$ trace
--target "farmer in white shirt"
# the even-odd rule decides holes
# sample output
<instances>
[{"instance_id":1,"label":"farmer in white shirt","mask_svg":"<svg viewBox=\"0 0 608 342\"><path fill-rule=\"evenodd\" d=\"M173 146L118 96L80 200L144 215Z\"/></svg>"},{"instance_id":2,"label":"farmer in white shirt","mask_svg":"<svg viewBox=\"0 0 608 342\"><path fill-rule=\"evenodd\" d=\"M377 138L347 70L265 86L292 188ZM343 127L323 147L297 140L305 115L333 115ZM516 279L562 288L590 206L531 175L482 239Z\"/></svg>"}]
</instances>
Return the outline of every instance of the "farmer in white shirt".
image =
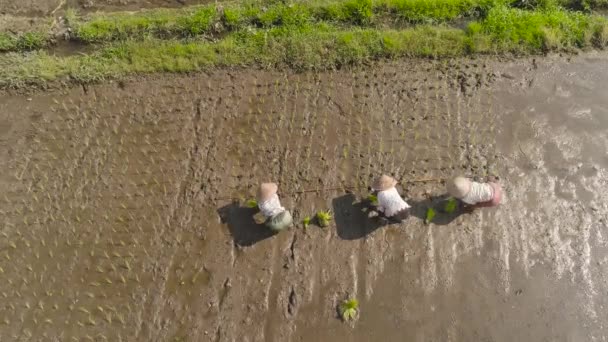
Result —
<instances>
[{"instance_id":1,"label":"farmer in white shirt","mask_svg":"<svg viewBox=\"0 0 608 342\"><path fill-rule=\"evenodd\" d=\"M464 177L456 177L447 182L447 192L453 197L461 201L469 211L483 207L494 207L499 205L502 200L502 189L500 185L494 181L483 183L476 182Z\"/></svg>"},{"instance_id":2,"label":"farmer in white shirt","mask_svg":"<svg viewBox=\"0 0 608 342\"><path fill-rule=\"evenodd\" d=\"M260 185L257 196L258 206L262 214L267 218L265 223L267 227L274 231L281 231L292 225L292 217L289 211L282 207L278 195L277 196L278 187L276 183L264 183Z\"/></svg>"},{"instance_id":3,"label":"farmer in white shirt","mask_svg":"<svg viewBox=\"0 0 608 342\"><path fill-rule=\"evenodd\" d=\"M392 177L386 175L382 175L373 184L372 189L377 192L377 198L378 204L376 210L382 213L390 220L396 222L401 222L409 217L410 211L410 207L407 202L402 199L395 187L397 185L397 181Z\"/></svg>"}]
</instances>

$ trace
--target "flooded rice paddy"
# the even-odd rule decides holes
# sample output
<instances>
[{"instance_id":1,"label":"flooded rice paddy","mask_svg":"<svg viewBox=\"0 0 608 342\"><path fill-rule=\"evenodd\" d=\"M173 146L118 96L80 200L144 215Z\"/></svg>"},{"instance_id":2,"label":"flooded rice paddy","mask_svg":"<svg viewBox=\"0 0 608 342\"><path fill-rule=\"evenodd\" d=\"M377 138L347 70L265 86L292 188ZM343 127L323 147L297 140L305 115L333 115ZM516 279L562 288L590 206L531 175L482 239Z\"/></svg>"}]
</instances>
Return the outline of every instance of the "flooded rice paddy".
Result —
<instances>
[{"instance_id":1,"label":"flooded rice paddy","mask_svg":"<svg viewBox=\"0 0 608 342\"><path fill-rule=\"evenodd\" d=\"M511 61L484 60L420 61L380 64L357 70L299 74L257 71L224 71L186 76L169 76L25 94L2 93L0 100L0 340L47 341L365 341L606 341L607 200L604 189L608 180L608 99L605 95L608 61L604 54L577 57ZM481 177L497 174L506 189L503 206L424 225L422 215L432 197L444 193L443 179L458 174ZM254 197L257 184L270 179L279 183L282 200L298 222L320 210L333 210L335 221L327 228L297 226L274 237L253 222L251 211L233 203ZM417 213L403 224L379 227L366 219L357 206L374 177L385 172L400 178L402 192ZM349 324L339 320L336 307L346 297L360 300L360 319Z\"/></svg>"}]
</instances>

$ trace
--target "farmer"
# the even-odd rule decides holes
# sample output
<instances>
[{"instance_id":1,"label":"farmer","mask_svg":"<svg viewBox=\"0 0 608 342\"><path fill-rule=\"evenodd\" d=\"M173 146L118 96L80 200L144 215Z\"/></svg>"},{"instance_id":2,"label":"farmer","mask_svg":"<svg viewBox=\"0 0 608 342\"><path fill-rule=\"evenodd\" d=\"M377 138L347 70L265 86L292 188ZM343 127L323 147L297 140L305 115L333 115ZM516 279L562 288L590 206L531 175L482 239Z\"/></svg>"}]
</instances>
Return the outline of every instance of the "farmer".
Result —
<instances>
[{"instance_id":1,"label":"farmer","mask_svg":"<svg viewBox=\"0 0 608 342\"><path fill-rule=\"evenodd\" d=\"M277 196L278 187L276 183L264 183L260 185L257 196L258 206L261 212L266 218L265 225L273 231L281 231L292 225L292 217L289 211L282 207L278 195Z\"/></svg>"},{"instance_id":2,"label":"farmer","mask_svg":"<svg viewBox=\"0 0 608 342\"><path fill-rule=\"evenodd\" d=\"M447 188L448 193L453 197L460 200L464 205L465 209L471 211L477 208L486 207L494 207L500 204L502 197L502 187L497 183L495 178L491 177L486 183L482 183L476 182L464 177L459 176L448 181Z\"/></svg>"},{"instance_id":3,"label":"farmer","mask_svg":"<svg viewBox=\"0 0 608 342\"><path fill-rule=\"evenodd\" d=\"M410 207L407 202L403 200L396 189L397 181L392 177L386 175L382 175L373 184L372 188L377 194L377 200L378 202L376 210L382 214L391 221L399 223L408 218L410 213Z\"/></svg>"}]
</instances>

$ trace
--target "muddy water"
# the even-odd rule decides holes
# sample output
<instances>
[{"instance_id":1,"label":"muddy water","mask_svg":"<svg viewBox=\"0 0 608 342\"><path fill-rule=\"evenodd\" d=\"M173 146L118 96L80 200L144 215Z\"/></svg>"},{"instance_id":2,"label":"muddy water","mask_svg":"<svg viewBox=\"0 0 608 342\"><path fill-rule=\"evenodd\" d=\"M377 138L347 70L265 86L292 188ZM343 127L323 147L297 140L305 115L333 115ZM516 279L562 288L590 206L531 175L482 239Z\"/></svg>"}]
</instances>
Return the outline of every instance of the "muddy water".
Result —
<instances>
[{"instance_id":1,"label":"muddy water","mask_svg":"<svg viewBox=\"0 0 608 342\"><path fill-rule=\"evenodd\" d=\"M0 172L1 207L0 278L0 340L216 341L401 340L424 341L605 340L606 201L601 191L607 180L606 137L608 103L603 88L608 72L608 57L587 55L571 61L556 59L502 63L494 60L381 64L366 69L317 74L253 72L223 72L67 89L27 96L3 94L0 101ZM434 225L421 222L429 197L443 193L441 179L457 173L473 176L500 175L508 195L503 207L458 217L439 217ZM250 210L234 205L232 199L252 198L257 183L272 179L280 183L284 205L292 209L297 222L319 210L332 209L336 220L329 228L299 227L272 237L252 220ZM402 179L403 192L414 207L415 216L404 224L380 227L365 218L357 204L371 179L383 171ZM358 322L346 325L337 318L336 306L349 296L362 302Z\"/></svg>"}]
</instances>

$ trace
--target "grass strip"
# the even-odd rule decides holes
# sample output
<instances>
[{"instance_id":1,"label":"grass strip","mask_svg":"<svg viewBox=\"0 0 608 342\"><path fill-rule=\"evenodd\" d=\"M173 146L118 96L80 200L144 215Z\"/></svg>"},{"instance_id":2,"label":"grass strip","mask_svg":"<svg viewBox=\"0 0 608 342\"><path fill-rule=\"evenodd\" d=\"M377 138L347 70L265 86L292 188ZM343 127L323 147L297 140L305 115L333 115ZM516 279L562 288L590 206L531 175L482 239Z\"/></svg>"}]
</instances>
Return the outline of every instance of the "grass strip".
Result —
<instances>
[{"instance_id":1,"label":"grass strip","mask_svg":"<svg viewBox=\"0 0 608 342\"><path fill-rule=\"evenodd\" d=\"M22 34L17 35L9 33L0 32L0 52L15 51L25 51L34 50L38 49L43 48L49 45L49 36L44 33L35 31L33 32L26 32Z\"/></svg>"},{"instance_id":2,"label":"grass strip","mask_svg":"<svg viewBox=\"0 0 608 342\"><path fill-rule=\"evenodd\" d=\"M500 6L491 9L486 17L482 20L469 24L467 31L468 36L473 40L473 51L491 51L497 53L511 52L518 53L535 53L552 51L582 49L592 47L601 49L605 47L608 37L608 28L606 19L598 16L591 16L578 12L572 12L560 9L532 11L528 11Z\"/></svg>"},{"instance_id":3,"label":"grass strip","mask_svg":"<svg viewBox=\"0 0 608 342\"><path fill-rule=\"evenodd\" d=\"M471 24L466 30L437 26L421 26L400 30L384 30L372 28L352 28L347 30L328 24L313 24L237 31L216 42L147 39L149 40L117 42L89 55L78 55L66 57L51 56L42 51L23 54L11 53L0 56L0 87L44 86L49 81L68 80L79 82L89 82L135 74L163 72L190 72L219 67L252 66L267 68L292 68L296 70L320 70L360 64L381 59L396 59L406 57L453 57L477 54L527 53L541 53L549 51L592 48L604 48L608 41L608 25L605 19L560 10L532 13L516 9L498 8L489 12L485 19Z\"/></svg>"},{"instance_id":4,"label":"grass strip","mask_svg":"<svg viewBox=\"0 0 608 342\"><path fill-rule=\"evenodd\" d=\"M242 30L247 27L265 28L326 22L334 25L338 24L369 27L376 24L415 23L439 23L467 16L474 16L486 12L492 7L505 4L508 0L380 0L372 2L371 0L347 0L347 1L323 3L296 3L288 4L278 3L267 6L257 3L219 6L211 5L182 9L169 9L146 11L135 13L118 13L107 15L96 15L84 20L74 15L69 16L74 35L78 39L87 43L132 39L141 39L146 37L167 38L180 38Z\"/></svg>"},{"instance_id":5,"label":"grass strip","mask_svg":"<svg viewBox=\"0 0 608 342\"><path fill-rule=\"evenodd\" d=\"M230 33L247 29L300 26L314 24L325 23L346 28L358 27L369 28L400 28L413 24L431 24L444 23L465 17L469 19L487 20L491 10L498 9L504 12L515 6L537 8L529 13L521 12L520 17L524 18L544 16L546 11L556 11L560 2L576 0L373 0L349 0L336 2L336 0L288 3L250 0L247 3L199 6L182 9L158 9L131 13L123 12L108 14L95 14L89 17L80 17L72 10L66 14L67 23L72 31L71 38L86 43L101 43L117 41L155 39L187 39L212 36L216 39ZM33 31L16 34L0 32L0 52L34 50L48 47L51 41L49 33ZM576 6L591 6L586 2ZM608 0L592 0L596 2Z\"/></svg>"}]
</instances>

